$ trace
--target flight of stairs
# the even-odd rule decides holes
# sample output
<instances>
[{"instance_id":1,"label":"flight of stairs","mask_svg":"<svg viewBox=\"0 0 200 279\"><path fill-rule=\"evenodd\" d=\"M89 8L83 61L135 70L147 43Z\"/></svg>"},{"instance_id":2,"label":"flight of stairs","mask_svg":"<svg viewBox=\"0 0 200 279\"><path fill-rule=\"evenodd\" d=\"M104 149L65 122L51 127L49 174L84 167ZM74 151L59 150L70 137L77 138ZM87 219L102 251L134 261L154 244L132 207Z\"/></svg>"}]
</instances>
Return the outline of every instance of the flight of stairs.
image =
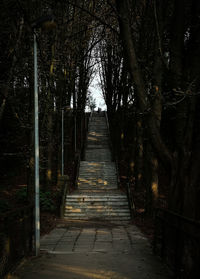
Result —
<instances>
[{"instance_id":1,"label":"flight of stairs","mask_svg":"<svg viewBox=\"0 0 200 279\"><path fill-rule=\"evenodd\" d=\"M64 217L67 219L82 219L86 220L90 219L111 220L130 220L130 213L126 194L119 190L117 186L117 177L115 164L111 159L111 152L109 146L108 128L106 123L105 112L97 113L96 111L92 116L89 123L89 128L85 153L85 161L81 161L80 165L78 183L78 189L66 197L66 204Z\"/></svg>"}]
</instances>

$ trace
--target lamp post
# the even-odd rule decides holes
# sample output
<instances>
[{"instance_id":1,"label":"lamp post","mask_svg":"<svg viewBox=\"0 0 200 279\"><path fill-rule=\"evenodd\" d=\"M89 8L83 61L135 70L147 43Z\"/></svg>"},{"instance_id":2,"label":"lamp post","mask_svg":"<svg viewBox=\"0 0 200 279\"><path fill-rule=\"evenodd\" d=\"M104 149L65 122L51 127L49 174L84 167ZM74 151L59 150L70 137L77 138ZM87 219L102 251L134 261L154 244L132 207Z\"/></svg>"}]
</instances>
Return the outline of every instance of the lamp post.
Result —
<instances>
[{"instance_id":1,"label":"lamp post","mask_svg":"<svg viewBox=\"0 0 200 279\"><path fill-rule=\"evenodd\" d=\"M50 29L55 28L55 24L54 19L52 15L48 15L39 18L35 21L32 24L33 31L34 37L34 138L35 144L34 148L35 152L35 253L37 257L39 255L40 247L40 200L39 179L39 120L38 99L38 74L37 53L37 36L36 29L42 27L46 29Z\"/></svg>"},{"instance_id":2,"label":"lamp post","mask_svg":"<svg viewBox=\"0 0 200 279\"><path fill-rule=\"evenodd\" d=\"M34 31L34 126L35 138L34 136L35 142L35 245L36 257L39 253L40 247L40 213L39 192L39 128L38 99L38 78L37 57L37 41L36 34Z\"/></svg>"}]
</instances>

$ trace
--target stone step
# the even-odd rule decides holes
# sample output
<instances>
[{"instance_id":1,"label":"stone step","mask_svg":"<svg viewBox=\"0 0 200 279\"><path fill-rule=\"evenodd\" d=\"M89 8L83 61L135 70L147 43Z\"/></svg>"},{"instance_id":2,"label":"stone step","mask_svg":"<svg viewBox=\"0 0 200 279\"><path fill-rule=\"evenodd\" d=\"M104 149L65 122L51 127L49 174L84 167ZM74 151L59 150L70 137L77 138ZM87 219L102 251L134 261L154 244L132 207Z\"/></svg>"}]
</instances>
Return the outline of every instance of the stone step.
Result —
<instances>
[{"instance_id":1,"label":"stone step","mask_svg":"<svg viewBox=\"0 0 200 279\"><path fill-rule=\"evenodd\" d=\"M69 195L66 197L66 201L70 201L70 202L74 201L79 202L92 202L99 201L103 202L103 201L107 202L111 201L114 202L119 201L119 202L123 201L127 201L127 197L122 197L124 198L118 197L115 198L111 197L112 198L107 197L103 196L105 197L88 197L83 195L81 196L73 196Z\"/></svg>"},{"instance_id":2,"label":"stone step","mask_svg":"<svg viewBox=\"0 0 200 279\"><path fill-rule=\"evenodd\" d=\"M89 123L90 125L94 123L97 124L102 125L106 125L106 120L103 118L93 117L90 121Z\"/></svg>"},{"instance_id":3,"label":"stone step","mask_svg":"<svg viewBox=\"0 0 200 279\"><path fill-rule=\"evenodd\" d=\"M95 171L90 173L88 172L84 172L84 173L82 172L78 174L80 175L78 179L83 183L86 181L88 182L88 179L92 180L90 181L95 181L99 183L105 183L109 181L111 182L115 182L117 180L115 172L114 174L108 174L104 172L105 173L103 173L98 170ZM96 178L95 176L96 174Z\"/></svg>"},{"instance_id":4,"label":"stone step","mask_svg":"<svg viewBox=\"0 0 200 279\"><path fill-rule=\"evenodd\" d=\"M86 150L85 155L85 160L88 161L92 161L97 162L101 161L110 162L112 158L111 155L111 151L110 153L109 149L93 149L89 150Z\"/></svg>"},{"instance_id":5,"label":"stone step","mask_svg":"<svg viewBox=\"0 0 200 279\"><path fill-rule=\"evenodd\" d=\"M100 213L95 212L91 213L93 212L84 213L86 212L80 213L81 212L78 212L74 213L65 213L64 216L65 218L72 219L90 219L94 218L103 219L112 218L117 220L117 216L120 220L122 216L122 218L127 218L127 220L130 220L130 214L128 213L121 214L119 213L106 213L98 212Z\"/></svg>"},{"instance_id":6,"label":"stone step","mask_svg":"<svg viewBox=\"0 0 200 279\"><path fill-rule=\"evenodd\" d=\"M98 181L99 183L103 183L107 181L107 180L112 181L116 181L116 173L108 173L98 170L97 170L93 172L91 170L90 172L88 171L83 172L82 170L79 174L80 175L79 180L83 182L83 184L85 180L90 179L92 180L90 181ZM96 178L95 176L96 174Z\"/></svg>"},{"instance_id":7,"label":"stone step","mask_svg":"<svg viewBox=\"0 0 200 279\"><path fill-rule=\"evenodd\" d=\"M103 175L109 178L109 177L111 178L115 178L116 176L116 171L113 167L113 169L108 169L104 168L100 169L98 168L94 169L86 168L81 168L79 171L79 175L81 175L87 177L87 176L96 179L94 178L98 179L98 178L102 179L102 175Z\"/></svg>"},{"instance_id":8,"label":"stone step","mask_svg":"<svg viewBox=\"0 0 200 279\"><path fill-rule=\"evenodd\" d=\"M101 167L102 165L105 166L109 166L107 167L111 166L115 166L115 162L107 162L101 161L97 162L89 161L81 161L80 164L80 166L86 165L87 167L87 165L90 166L99 167L97 166Z\"/></svg>"},{"instance_id":9,"label":"stone step","mask_svg":"<svg viewBox=\"0 0 200 279\"><path fill-rule=\"evenodd\" d=\"M89 132L87 140L87 142L90 141L90 140L95 142L96 141L109 141L109 139L107 134L102 134L102 133L98 135L99 134L95 133Z\"/></svg>"},{"instance_id":10,"label":"stone step","mask_svg":"<svg viewBox=\"0 0 200 279\"><path fill-rule=\"evenodd\" d=\"M115 166L98 166L94 167L90 166L82 166L84 165L80 166L80 168L79 173L82 174L87 174L89 173L97 175L95 174L99 173L101 174L103 173L107 174L109 176L114 176L116 175L116 171ZM94 161L93 161L94 163L96 162Z\"/></svg>"},{"instance_id":11,"label":"stone step","mask_svg":"<svg viewBox=\"0 0 200 279\"><path fill-rule=\"evenodd\" d=\"M104 147L103 145L100 151L101 153L105 153L105 155L108 154L112 153L111 152L109 146L107 148L106 146ZM100 148L96 148L95 146L94 150L89 150L91 149L88 150L87 148L85 152L90 152L95 153L96 151L95 150L99 151ZM103 160L101 160L100 157L98 162L101 161L106 162Z\"/></svg>"},{"instance_id":12,"label":"stone step","mask_svg":"<svg viewBox=\"0 0 200 279\"><path fill-rule=\"evenodd\" d=\"M107 187L105 186L109 187L110 185L112 186L116 186L117 182L116 178L114 181L114 179L104 178L104 180L97 179L93 179L81 177L81 178L78 179L78 184L81 185L79 184L86 185L91 185L91 187L96 186L94 185L98 186L96 185Z\"/></svg>"},{"instance_id":13,"label":"stone step","mask_svg":"<svg viewBox=\"0 0 200 279\"><path fill-rule=\"evenodd\" d=\"M95 137L102 139L102 138L108 140L109 140L108 135L109 135L107 130L106 128L101 130L102 131L93 131L95 130L90 128L88 132L88 135L87 140L91 138L97 138ZM96 129L96 130L100 130L98 129L100 128Z\"/></svg>"},{"instance_id":14,"label":"stone step","mask_svg":"<svg viewBox=\"0 0 200 279\"><path fill-rule=\"evenodd\" d=\"M99 142L97 143L102 142L103 143L104 142L109 143L109 139L107 135L101 136L99 136L95 135L97 136L91 135L89 135L87 140L86 143L87 144L89 142L94 142L92 143Z\"/></svg>"},{"instance_id":15,"label":"stone step","mask_svg":"<svg viewBox=\"0 0 200 279\"><path fill-rule=\"evenodd\" d=\"M116 181L116 173L113 174L109 173L111 174L98 170L97 170L93 172L86 171L84 172L82 171L78 174L80 175L79 180L83 182L88 179L91 179L91 181L98 181L99 183L103 183L107 181L107 180L112 181ZM96 178L95 176L96 174Z\"/></svg>"},{"instance_id":16,"label":"stone step","mask_svg":"<svg viewBox=\"0 0 200 279\"><path fill-rule=\"evenodd\" d=\"M89 128L87 138L87 140L92 139L104 139L109 140L109 134L106 127L104 130L104 128L96 127L94 128Z\"/></svg>"},{"instance_id":17,"label":"stone step","mask_svg":"<svg viewBox=\"0 0 200 279\"><path fill-rule=\"evenodd\" d=\"M109 177L112 178L116 177L116 171L113 167L113 169L108 169L104 168L100 169L98 168L94 169L90 168L81 168L79 171L79 175L87 177L87 176L95 179L103 179L102 176L103 175L109 178Z\"/></svg>"},{"instance_id":18,"label":"stone step","mask_svg":"<svg viewBox=\"0 0 200 279\"><path fill-rule=\"evenodd\" d=\"M124 204L126 203L117 204L111 203L107 203L103 208L102 203L84 203L80 204L74 203L69 203L71 204L66 204L65 208L68 209L78 209L76 208L85 209L97 209L106 210L111 209L119 211L121 210L125 210L129 209L128 203Z\"/></svg>"},{"instance_id":19,"label":"stone step","mask_svg":"<svg viewBox=\"0 0 200 279\"><path fill-rule=\"evenodd\" d=\"M110 205L115 206L124 206L128 205L128 203L126 199L120 201L114 200L100 199L92 200L84 199L78 198L80 199L75 198L73 199L66 199L66 206L76 206L76 205L80 207L81 206L91 205L110 206Z\"/></svg>"},{"instance_id":20,"label":"stone step","mask_svg":"<svg viewBox=\"0 0 200 279\"><path fill-rule=\"evenodd\" d=\"M92 133L93 132L89 132L87 140L87 142L90 141L95 141L93 142L98 141L106 141L108 142L109 140L108 135L105 133L101 132L101 134L97 134L96 132Z\"/></svg>"},{"instance_id":21,"label":"stone step","mask_svg":"<svg viewBox=\"0 0 200 279\"><path fill-rule=\"evenodd\" d=\"M105 130L108 134L107 125L104 121L104 123L101 123L97 121L91 121L89 124L89 131L93 131L98 130L96 131L100 133L101 130Z\"/></svg>"},{"instance_id":22,"label":"stone step","mask_svg":"<svg viewBox=\"0 0 200 279\"><path fill-rule=\"evenodd\" d=\"M80 208L67 209L66 207L65 212L65 214L75 214L77 213L89 215L87 214L95 214L95 213L99 215L100 214L106 214L108 215L110 213L121 214L125 215L125 214L130 216L130 213L129 208L125 208L124 210L121 209L117 211L118 210L112 209L96 209L98 208L94 209Z\"/></svg>"},{"instance_id":23,"label":"stone step","mask_svg":"<svg viewBox=\"0 0 200 279\"><path fill-rule=\"evenodd\" d=\"M95 193L95 191L100 193L104 192L102 191L108 192L113 190L117 190L117 187L113 186L114 187L109 187L97 186L99 185L95 186L91 186L90 189L87 184L87 186L83 186L79 185L78 186L79 191L83 191L84 189L85 193L86 193L90 191L94 191L92 192Z\"/></svg>"},{"instance_id":24,"label":"stone step","mask_svg":"<svg viewBox=\"0 0 200 279\"><path fill-rule=\"evenodd\" d=\"M118 213L123 212L121 213L128 212L129 214L129 208L128 206L114 207L112 205L108 206L109 205L104 206L98 205L96 206L92 205L88 205L84 207L79 207L71 205L66 205L65 210L65 212L90 212L88 211L97 212L120 212Z\"/></svg>"},{"instance_id":25,"label":"stone step","mask_svg":"<svg viewBox=\"0 0 200 279\"><path fill-rule=\"evenodd\" d=\"M127 197L123 198L115 197L117 198L99 197L87 197L83 195L83 196L76 197L72 196L69 195L66 199L66 202L70 202L71 203L73 201L82 203L80 202L93 202L93 203L98 201L99 202L118 202L116 201L121 202L123 201L127 202Z\"/></svg>"},{"instance_id":26,"label":"stone step","mask_svg":"<svg viewBox=\"0 0 200 279\"><path fill-rule=\"evenodd\" d=\"M64 216L65 218L72 219L96 219L94 218L102 219L119 220L123 219L130 220L130 214L121 214L113 213L101 214L103 213L97 214L96 212L94 213L87 213L89 214L81 213L69 213L71 214L66 213Z\"/></svg>"},{"instance_id":27,"label":"stone step","mask_svg":"<svg viewBox=\"0 0 200 279\"><path fill-rule=\"evenodd\" d=\"M116 185L117 181L117 178L112 176L109 177L107 174L103 173L101 174L103 175L99 175L98 173L100 172L97 172L97 175L98 175L95 179L94 175L96 174L90 174L92 175L88 174L87 176L84 174L80 174L79 179L78 177L78 182L82 183L83 184L92 183L96 183L104 185L109 185L111 182L111 184L115 183Z\"/></svg>"},{"instance_id":28,"label":"stone step","mask_svg":"<svg viewBox=\"0 0 200 279\"><path fill-rule=\"evenodd\" d=\"M99 194L103 192L105 193L109 193L112 189L112 192L114 190L118 190L115 188L111 189L97 188L94 187L93 189L88 189L88 187L86 188L82 188L79 190L83 193L86 193L91 192L89 193L95 194L99 193Z\"/></svg>"},{"instance_id":29,"label":"stone step","mask_svg":"<svg viewBox=\"0 0 200 279\"><path fill-rule=\"evenodd\" d=\"M89 193L90 189L91 190L98 188L101 189L108 189L112 190L113 188L113 190L117 189L117 187L115 183L111 184L111 183L108 185L97 183L93 183L93 185L91 181L90 183L86 183L82 184L83 183L78 183L78 189L80 190L84 188L85 189L87 188Z\"/></svg>"},{"instance_id":30,"label":"stone step","mask_svg":"<svg viewBox=\"0 0 200 279\"><path fill-rule=\"evenodd\" d=\"M86 180L88 183L88 178L91 181L95 181L101 183L105 183L109 181L111 182L115 182L117 181L115 172L114 174L108 174L105 172L98 170L94 172L82 172L82 170L79 174L79 178L78 178L83 184ZM96 174L96 178L95 176Z\"/></svg>"},{"instance_id":31,"label":"stone step","mask_svg":"<svg viewBox=\"0 0 200 279\"><path fill-rule=\"evenodd\" d=\"M79 191L83 193L81 194L85 194L89 192L91 193L89 194L99 194L104 193L106 194L110 192L110 191L114 192L112 191L116 191L119 190L115 187L114 189L114 187L112 188L96 187L90 188L92 187L88 188L90 187L82 187L84 188L79 187Z\"/></svg>"},{"instance_id":32,"label":"stone step","mask_svg":"<svg viewBox=\"0 0 200 279\"><path fill-rule=\"evenodd\" d=\"M91 179L93 181L99 181L99 183L103 183L107 181L107 180L112 181L116 181L116 173L106 173L104 170L104 172L100 170L95 170L97 171L92 172L94 171L87 171L83 172L82 170L79 174L80 175L79 180L83 182L88 179ZM96 174L96 178L95 176Z\"/></svg>"},{"instance_id":33,"label":"stone step","mask_svg":"<svg viewBox=\"0 0 200 279\"><path fill-rule=\"evenodd\" d=\"M121 204L105 203L84 203L84 205L80 203L74 202L72 203L66 203L65 211L66 211L70 208L81 210L82 208L85 212L85 210L95 210L97 211L101 209L99 208L104 208L101 211L111 210L109 209L112 208L112 211L118 210L119 211L123 209L128 210L129 212L129 207L128 203ZM90 208L91 207L93 208Z\"/></svg>"},{"instance_id":34,"label":"stone step","mask_svg":"<svg viewBox=\"0 0 200 279\"><path fill-rule=\"evenodd\" d=\"M88 135L87 142L90 141L90 140L95 142L96 141L109 141L108 135L104 132L101 132L101 134L97 134L95 131L94 133L89 131Z\"/></svg>"},{"instance_id":35,"label":"stone step","mask_svg":"<svg viewBox=\"0 0 200 279\"><path fill-rule=\"evenodd\" d=\"M109 212L101 213L103 212L97 213L98 212L91 213L93 212L84 213L86 212L80 213L81 212L78 212L74 213L65 213L65 215L63 216L71 218L79 216L80 219L89 218L102 218L111 217L109 218L114 217L124 217L128 218L129 217L130 219L130 214L128 213L121 213Z\"/></svg>"},{"instance_id":36,"label":"stone step","mask_svg":"<svg viewBox=\"0 0 200 279\"><path fill-rule=\"evenodd\" d=\"M104 173L108 175L109 176L114 176L116 175L116 171L115 166L99 166L94 167L90 166L82 166L84 165L80 166L80 168L79 173L82 174L89 174L87 173L95 174L95 175L99 172L100 174Z\"/></svg>"},{"instance_id":37,"label":"stone step","mask_svg":"<svg viewBox=\"0 0 200 279\"><path fill-rule=\"evenodd\" d=\"M101 182L97 180L92 180L91 178L91 180L83 178L82 178L78 180L78 189L80 185L86 186L88 187L89 186L93 187L98 186L103 187L107 188L105 187L117 188L116 183L117 185L116 179L115 181L113 180L106 179L106 180Z\"/></svg>"},{"instance_id":38,"label":"stone step","mask_svg":"<svg viewBox=\"0 0 200 279\"><path fill-rule=\"evenodd\" d=\"M108 155L110 156L111 153L109 148L103 147L101 149L99 148L95 148L92 150L88 149L84 152L87 153L92 153L92 154L97 156L97 154L94 154L97 152L101 154L103 153L105 156ZM100 158L96 158L100 160L97 162L102 161L106 162ZM88 161L90 161L89 159ZM92 159L91 161L93 161Z\"/></svg>"},{"instance_id":39,"label":"stone step","mask_svg":"<svg viewBox=\"0 0 200 279\"><path fill-rule=\"evenodd\" d=\"M99 170L99 169L92 171L94 170L90 170L86 169L88 170L80 170L79 175L82 177L78 177L82 179L89 178L96 180L97 180L101 179L103 181L104 180L102 176L102 175L108 179L111 179L116 180L116 173L113 169L112 171L106 170ZM96 174L96 178L95 176Z\"/></svg>"},{"instance_id":40,"label":"stone step","mask_svg":"<svg viewBox=\"0 0 200 279\"><path fill-rule=\"evenodd\" d=\"M109 192L107 191L117 190L117 187L115 186L105 187L100 185L99 187L99 185L91 186L90 189L88 185L85 186L79 185L78 184L78 189L81 191L85 190L84 191L86 192L93 191L94 194L95 191L99 191L101 193L104 191Z\"/></svg>"},{"instance_id":41,"label":"stone step","mask_svg":"<svg viewBox=\"0 0 200 279\"><path fill-rule=\"evenodd\" d=\"M86 206L90 206L88 205L97 206L107 206L120 207L127 206L128 204L127 200L121 201L115 201L99 200L84 200L84 201L80 199L80 200L75 199L73 200L66 200L66 206L79 206L77 207Z\"/></svg>"},{"instance_id":42,"label":"stone step","mask_svg":"<svg viewBox=\"0 0 200 279\"><path fill-rule=\"evenodd\" d=\"M117 182L116 180L106 179L102 181L91 179L91 180L88 178L79 178L78 183L79 187L81 185L85 186L89 186L88 185L92 187L98 186L107 187L112 186L110 187L114 187L118 188L116 186Z\"/></svg>"},{"instance_id":43,"label":"stone step","mask_svg":"<svg viewBox=\"0 0 200 279\"><path fill-rule=\"evenodd\" d=\"M105 181L105 177L107 179L113 180L116 180L116 172L113 170L99 170L99 169L92 171L94 170L90 170L86 169L88 170L80 170L79 173L80 179L85 179L89 178L94 180L98 180Z\"/></svg>"},{"instance_id":44,"label":"stone step","mask_svg":"<svg viewBox=\"0 0 200 279\"><path fill-rule=\"evenodd\" d=\"M116 170L114 166L107 167L101 166L92 167L90 166L83 166L83 165L80 167L79 174L94 174L96 175L99 171L101 175L102 173L106 174L107 174L107 175L112 177L116 176Z\"/></svg>"},{"instance_id":45,"label":"stone step","mask_svg":"<svg viewBox=\"0 0 200 279\"><path fill-rule=\"evenodd\" d=\"M98 186L107 187L105 186L109 187L110 186L115 187L117 182L117 180L106 179L102 181L88 178L79 178L78 183L79 187L81 185L86 186L90 185L92 187Z\"/></svg>"},{"instance_id":46,"label":"stone step","mask_svg":"<svg viewBox=\"0 0 200 279\"><path fill-rule=\"evenodd\" d=\"M117 181L115 180L107 179L101 182L98 180L91 179L91 180L88 178L80 178L78 181L78 185L81 186L81 185L85 186L89 186L93 187L98 186L102 187L100 186L107 188L105 187L117 188L116 183L117 185Z\"/></svg>"},{"instance_id":47,"label":"stone step","mask_svg":"<svg viewBox=\"0 0 200 279\"><path fill-rule=\"evenodd\" d=\"M121 209L105 208L66 208L65 214L70 213L68 214L73 213L87 213L85 214L93 213L97 212L98 214L103 213L103 214L106 213L113 213L118 214L119 212L119 214L123 213L121 214L128 213L129 215L129 208Z\"/></svg>"},{"instance_id":48,"label":"stone step","mask_svg":"<svg viewBox=\"0 0 200 279\"><path fill-rule=\"evenodd\" d=\"M107 214L108 215L98 215L94 214L90 215L82 214L77 214L77 213L73 215L71 214L66 214L65 213L64 218L78 220L87 220L94 219L109 220L113 220L111 221L117 220L115 221L124 220L130 220L130 216L128 215L113 215L115 214L111 215Z\"/></svg>"},{"instance_id":49,"label":"stone step","mask_svg":"<svg viewBox=\"0 0 200 279\"><path fill-rule=\"evenodd\" d=\"M69 211L72 210L81 211L81 210L85 212L86 211L103 211L101 212L112 211L121 212L128 211L129 213L129 206L128 204L122 205L117 205L113 206L113 204L107 204L105 205L100 203L94 204L92 203L91 205L90 203L86 204L77 206L79 205L75 203L73 204L66 205L65 209Z\"/></svg>"},{"instance_id":50,"label":"stone step","mask_svg":"<svg viewBox=\"0 0 200 279\"><path fill-rule=\"evenodd\" d=\"M89 194L89 192L84 194L83 195L80 190L80 193L81 194L73 194L73 193L67 196L67 198L78 198L76 199L81 198L81 199L84 198L89 200L98 199L107 199L105 200L112 199L116 200L120 199L119 200L123 199L127 199L126 195L124 194L112 193L112 190L111 193L93 194Z\"/></svg>"},{"instance_id":51,"label":"stone step","mask_svg":"<svg viewBox=\"0 0 200 279\"><path fill-rule=\"evenodd\" d=\"M128 216L109 216L111 217L107 216L100 216L102 217L94 216L72 216L64 215L64 218L68 220L68 221L73 220L97 220L114 221L129 221L130 219L130 217Z\"/></svg>"},{"instance_id":52,"label":"stone step","mask_svg":"<svg viewBox=\"0 0 200 279\"><path fill-rule=\"evenodd\" d=\"M87 150L92 150L92 152L95 148L95 150L98 149L102 150L103 149L109 149L109 145L105 144L106 145L95 144L97 145L88 145Z\"/></svg>"},{"instance_id":53,"label":"stone step","mask_svg":"<svg viewBox=\"0 0 200 279\"><path fill-rule=\"evenodd\" d=\"M96 198L102 197L111 198L126 198L126 194L120 191L120 190L115 191L111 191L108 193L103 194L105 193L103 193L95 195L94 194L90 194L89 190L88 193L82 194L81 191L77 190L67 196L68 197L79 197Z\"/></svg>"}]
</instances>

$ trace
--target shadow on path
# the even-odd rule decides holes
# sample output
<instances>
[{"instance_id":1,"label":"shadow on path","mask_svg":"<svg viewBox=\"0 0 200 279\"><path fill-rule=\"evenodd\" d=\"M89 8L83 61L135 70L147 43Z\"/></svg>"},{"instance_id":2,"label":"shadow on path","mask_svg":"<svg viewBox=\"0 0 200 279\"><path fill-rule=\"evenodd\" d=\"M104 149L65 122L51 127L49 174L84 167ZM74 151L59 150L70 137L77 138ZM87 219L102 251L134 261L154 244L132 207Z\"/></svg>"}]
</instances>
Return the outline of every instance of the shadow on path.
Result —
<instances>
[{"instance_id":1,"label":"shadow on path","mask_svg":"<svg viewBox=\"0 0 200 279\"><path fill-rule=\"evenodd\" d=\"M60 279L64 278L75 279L90 278L103 279L107 278L118 279L167 279L171 278L170 274L167 268L162 264L160 260L153 255L149 242L139 230L137 227L127 222L116 224L105 222L65 222L61 223L49 234L44 236L41 241L41 256L27 260L24 264L20 266L16 272L17 278L24 279Z\"/></svg>"}]
</instances>

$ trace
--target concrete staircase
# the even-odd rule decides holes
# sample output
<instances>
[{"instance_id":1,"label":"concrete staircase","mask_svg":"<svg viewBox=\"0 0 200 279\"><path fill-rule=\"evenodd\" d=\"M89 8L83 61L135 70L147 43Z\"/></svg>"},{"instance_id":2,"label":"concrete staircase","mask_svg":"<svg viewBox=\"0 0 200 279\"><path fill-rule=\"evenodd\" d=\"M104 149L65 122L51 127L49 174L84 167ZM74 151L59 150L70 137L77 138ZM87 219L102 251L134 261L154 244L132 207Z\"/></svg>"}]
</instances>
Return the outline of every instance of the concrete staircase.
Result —
<instances>
[{"instance_id":1,"label":"concrete staircase","mask_svg":"<svg viewBox=\"0 0 200 279\"><path fill-rule=\"evenodd\" d=\"M100 113L94 113L90 120L89 127L86 150L85 151L85 161L81 161L80 165L78 183L78 189L67 196L64 217L68 219L83 219L87 220L90 219L113 220L130 220L130 212L126 195L117 188L117 179L115 163L111 159L111 153L109 145L108 129L106 123L105 112Z\"/></svg>"}]
</instances>

